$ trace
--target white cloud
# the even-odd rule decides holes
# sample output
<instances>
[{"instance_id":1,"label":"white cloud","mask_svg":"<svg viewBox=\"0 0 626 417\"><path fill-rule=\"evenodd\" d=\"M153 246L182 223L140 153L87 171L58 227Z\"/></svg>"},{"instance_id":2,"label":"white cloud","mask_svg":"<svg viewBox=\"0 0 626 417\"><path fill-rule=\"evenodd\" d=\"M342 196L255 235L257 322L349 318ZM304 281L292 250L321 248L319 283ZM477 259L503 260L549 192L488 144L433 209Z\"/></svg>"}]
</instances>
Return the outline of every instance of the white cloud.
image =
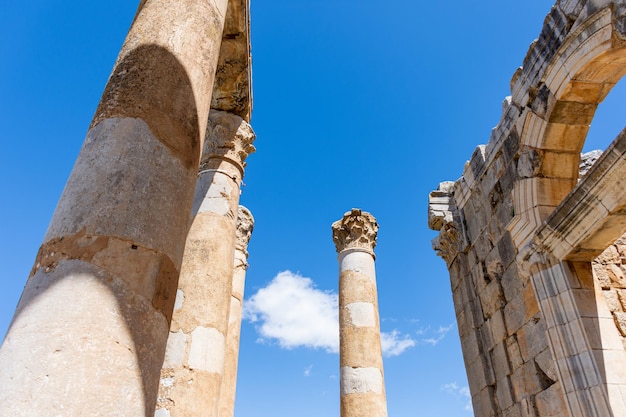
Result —
<instances>
[{"instance_id":1,"label":"white cloud","mask_svg":"<svg viewBox=\"0 0 626 417\"><path fill-rule=\"evenodd\" d=\"M454 327L454 323L451 324L447 326L440 326L437 331L435 337L426 338L422 339L423 342L429 344L433 346L435 346L444 339L444 338L449 331ZM422 333L419 334L423 334L423 331Z\"/></svg>"},{"instance_id":2,"label":"white cloud","mask_svg":"<svg viewBox=\"0 0 626 417\"><path fill-rule=\"evenodd\" d=\"M338 299L336 294L316 289L312 280L289 271L279 273L266 287L262 288L244 303L244 317L253 322L261 322L257 328L262 340L275 340L282 348L291 349L297 347L303 347L323 349L329 352L338 352L339 340L338 315Z\"/></svg>"},{"instance_id":3,"label":"white cloud","mask_svg":"<svg viewBox=\"0 0 626 417\"><path fill-rule=\"evenodd\" d=\"M415 341L411 339L409 335L401 335L398 331L394 329L391 333L381 332L381 339L383 354L390 357L393 356L398 356L411 347L415 346Z\"/></svg>"},{"instance_id":4,"label":"white cloud","mask_svg":"<svg viewBox=\"0 0 626 417\"><path fill-rule=\"evenodd\" d=\"M460 386L455 382L453 382L448 384L444 384L441 389L457 397L460 397L466 400L466 403L464 409L469 412L473 412L473 406L472 408L470 389L466 386Z\"/></svg>"},{"instance_id":5,"label":"white cloud","mask_svg":"<svg viewBox=\"0 0 626 417\"><path fill-rule=\"evenodd\" d=\"M311 374L311 370L312 372L313 365L309 365L304 371L304 375L305 377L309 377Z\"/></svg>"},{"instance_id":6,"label":"white cloud","mask_svg":"<svg viewBox=\"0 0 626 417\"><path fill-rule=\"evenodd\" d=\"M311 279L289 271L282 271L266 286L244 302L244 318L254 323L261 323L256 327L260 335L259 342L276 341L282 348L291 349L297 347L321 349L334 354L339 351L338 294L317 289ZM397 356L416 344L414 340L394 329L391 333L381 332L382 349L385 356Z\"/></svg>"}]
</instances>

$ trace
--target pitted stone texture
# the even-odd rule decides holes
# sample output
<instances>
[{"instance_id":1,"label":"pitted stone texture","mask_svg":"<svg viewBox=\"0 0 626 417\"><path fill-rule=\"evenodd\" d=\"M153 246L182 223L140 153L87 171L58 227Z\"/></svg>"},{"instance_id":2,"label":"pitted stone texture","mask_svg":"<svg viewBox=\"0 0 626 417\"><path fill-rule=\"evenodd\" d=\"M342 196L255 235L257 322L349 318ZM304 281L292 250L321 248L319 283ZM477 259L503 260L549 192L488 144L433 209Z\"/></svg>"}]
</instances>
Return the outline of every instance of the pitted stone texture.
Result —
<instances>
[{"instance_id":1,"label":"pitted stone texture","mask_svg":"<svg viewBox=\"0 0 626 417\"><path fill-rule=\"evenodd\" d=\"M359 209L353 209L349 212L346 212L342 219L332 224L333 239L338 253L348 249L359 249L367 251L373 254L378 230L378 225L375 218L370 214Z\"/></svg>"}]
</instances>

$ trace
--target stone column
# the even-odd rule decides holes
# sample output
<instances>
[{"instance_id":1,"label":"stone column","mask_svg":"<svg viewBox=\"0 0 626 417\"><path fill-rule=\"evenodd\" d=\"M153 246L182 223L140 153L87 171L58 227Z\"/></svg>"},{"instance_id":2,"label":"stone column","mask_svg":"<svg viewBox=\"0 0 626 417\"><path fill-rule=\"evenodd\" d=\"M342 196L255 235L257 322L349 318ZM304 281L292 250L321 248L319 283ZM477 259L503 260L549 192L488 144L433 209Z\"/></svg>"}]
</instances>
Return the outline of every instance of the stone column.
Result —
<instances>
[{"instance_id":1,"label":"stone column","mask_svg":"<svg viewBox=\"0 0 626 417\"><path fill-rule=\"evenodd\" d=\"M231 113L211 110L193 207L193 221L188 234L182 265L173 317L162 370L156 416L217 416L220 389L222 381L232 287L237 215L241 181L246 157L255 150L252 144L254 134L251 128L242 118Z\"/></svg>"},{"instance_id":2,"label":"stone column","mask_svg":"<svg viewBox=\"0 0 626 417\"><path fill-rule=\"evenodd\" d=\"M243 300L246 273L248 266L247 259L248 255L247 248L254 224L254 220L249 210L243 206L239 206L235 249L234 266L230 312L226 343L225 364L219 403L218 417L233 417L235 400L237 375Z\"/></svg>"},{"instance_id":3,"label":"stone column","mask_svg":"<svg viewBox=\"0 0 626 417\"><path fill-rule=\"evenodd\" d=\"M340 359L340 400L342 417L387 417L387 409L385 392L375 270L373 249L375 245L378 228L375 218L370 214L357 209L353 209L332 225L333 237L338 255L340 273L339 284Z\"/></svg>"},{"instance_id":4,"label":"stone column","mask_svg":"<svg viewBox=\"0 0 626 417\"><path fill-rule=\"evenodd\" d=\"M210 106L212 88L221 41L227 0L165 2L154 0L142 0L104 92L75 165L58 204L0 352L0 416L85 416L89 415L144 416L153 415L158 389L159 374L163 359L192 204L199 159Z\"/></svg>"}]
</instances>

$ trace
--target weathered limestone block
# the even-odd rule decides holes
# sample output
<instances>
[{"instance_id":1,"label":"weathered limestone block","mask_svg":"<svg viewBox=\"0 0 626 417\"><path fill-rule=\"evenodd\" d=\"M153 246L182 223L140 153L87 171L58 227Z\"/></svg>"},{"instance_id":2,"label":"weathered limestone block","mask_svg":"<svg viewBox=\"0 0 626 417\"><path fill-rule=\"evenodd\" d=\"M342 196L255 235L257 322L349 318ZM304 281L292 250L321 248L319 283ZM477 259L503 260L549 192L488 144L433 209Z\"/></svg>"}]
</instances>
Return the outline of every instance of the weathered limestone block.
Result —
<instances>
[{"instance_id":1,"label":"weathered limestone block","mask_svg":"<svg viewBox=\"0 0 626 417\"><path fill-rule=\"evenodd\" d=\"M511 408L515 403L514 396L511 385L509 376L505 376L496 382L495 389L495 393L496 405L498 410L504 410ZM503 414L502 411L499 412Z\"/></svg>"},{"instance_id":2,"label":"weathered limestone block","mask_svg":"<svg viewBox=\"0 0 626 417\"><path fill-rule=\"evenodd\" d=\"M557 383L540 392L535 397L535 401L539 417L561 417L566 406L560 385Z\"/></svg>"},{"instance_id":3,"label":"weathered limestone block","mask_svg":"<svg viewBox=\"0 0 626 417\"><path fill-rule=\"evenodd\" d=\"M603 294L605 298L608 307L611 312L620 312L621 310L621 304L619 300L617 292L609 290L610 291L603 291Z\"/></svg>"},{"instance_id":4,"label":"weathered limestone block","mask_svg":"<svg viewBox=\"0 0 626 417\"><path fill-rule=\"evenodd\" d=\"M440 230L445 224L453 221L451 209L451 197L454 192L454 182L444 182L439 184L439 186L437 190L430 193L429 197L428 214L428 225L433 230Z\"/></svg>"},{"instance_id":5,"label":"weathered limestone block","mask_svg":"<svg viewBox=\"0 0 626 417\"><path fill-rule=\"evenodd\" d=\"M386 417L387 413L382 356L374 258L374 250L378 228L378 224L372 215L359 209L353 209L344 215L342 219L332 224L333 240L337 249L340 268L339 291L340 367L340 400L342 417Z\"/></svg>"},{"instance_id":6,"label":"weathered limestone block","mask_svg":"<svg viewBox=\"0 0 626 417\"><path fill-rule=\"evenodd\" d=\"M614 312L615 322L621 334L621 335L626 337L626 313L622 312Z\"/></svg>"}]
</instances>

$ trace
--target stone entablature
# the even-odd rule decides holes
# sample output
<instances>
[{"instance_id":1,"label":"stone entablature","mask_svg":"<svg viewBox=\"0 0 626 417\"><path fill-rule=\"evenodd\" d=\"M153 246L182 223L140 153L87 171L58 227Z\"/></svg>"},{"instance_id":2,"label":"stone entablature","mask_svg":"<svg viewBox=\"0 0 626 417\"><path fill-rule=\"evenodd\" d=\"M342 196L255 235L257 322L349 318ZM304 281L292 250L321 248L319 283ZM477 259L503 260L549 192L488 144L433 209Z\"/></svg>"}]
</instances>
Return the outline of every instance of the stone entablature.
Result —
<instances>
[{"instance_id":1,"label":"stone entablature","mask_svg":"<svg viewBox=\"0 0 626 417\"><path fill-rule=\"evenodd\" d=\"M225 20L220 50L211 99L211 108L235 114L250 122L253 101L251 68L250 21L250 0L229 0Z\"/></svg>"},{"instance_id":2,"label":"stone entablature","mask_svg":"<svg viewBox=\"0 0 626 417\"><path fill-rule=\"evenodd\" d=\"M579 174L580 153L595 109L626 71L625 1L557 1L544 22L544 27L537 40L532 43L521 68L516 71L511 82L511 96L504 99L502 119L492 131L487 145L478 146L454 186L444 182L429 197L429 226L440 233L432 244L448 265L456 314L476 417L507 416L626 416L626 353L623 346L623 311L619 253L620 243L610 245L626 231L626 180L626 133L621 133L593 165L585 163L586 175ZM616 277L609 286L606 277Z\"/></svg>"}]
</instances>

